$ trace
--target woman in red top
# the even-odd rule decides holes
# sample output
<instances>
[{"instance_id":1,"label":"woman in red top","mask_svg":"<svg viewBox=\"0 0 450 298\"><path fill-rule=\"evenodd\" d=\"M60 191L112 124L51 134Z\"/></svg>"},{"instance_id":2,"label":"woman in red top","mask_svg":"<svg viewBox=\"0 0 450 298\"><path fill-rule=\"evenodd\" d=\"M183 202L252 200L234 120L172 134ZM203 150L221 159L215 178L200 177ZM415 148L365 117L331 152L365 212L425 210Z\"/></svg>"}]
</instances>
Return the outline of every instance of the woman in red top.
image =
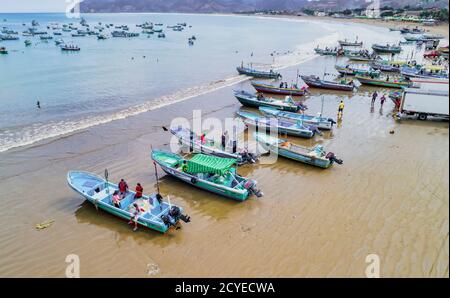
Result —
<instances>
[{"instance_id":1,"label":"woman in red top","mask_svg":"<svg viewBox=\"0 0 450 298\"><path fill-rule=\"evenodd\" d=\"M137 183L135 190L136 193L134 198L137 199L142 197L143 193L143 188L140 183Z\"/></svg>"}]
</instances>

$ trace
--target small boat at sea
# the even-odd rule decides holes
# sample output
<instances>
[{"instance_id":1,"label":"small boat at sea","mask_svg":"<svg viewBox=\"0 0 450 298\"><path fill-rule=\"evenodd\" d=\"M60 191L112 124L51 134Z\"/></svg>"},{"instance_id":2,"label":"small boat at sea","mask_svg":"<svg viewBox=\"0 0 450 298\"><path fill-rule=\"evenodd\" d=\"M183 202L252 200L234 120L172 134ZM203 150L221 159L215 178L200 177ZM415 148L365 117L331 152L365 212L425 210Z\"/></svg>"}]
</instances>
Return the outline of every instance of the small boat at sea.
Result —
<instances>
[{"instance_id":1,"label":"small boat at sea","mask_svg":"<svg viewBox=\"0 0 450 298\"><path fill-rule=\"evenodd\" d=\"M373 50L380 53L395 53L393 54L399 53L402 51L402 47L400 46L391 45L387 44L388 45L373 44L372 47Z\"/></svg>"},{"instance_id":2,"label":"small boat at sea","mask_svg":"<svg viewBox=\"0 0 450 298\"><path fill-rule=\"evenodd\" d=\"M113 215L126 220L130 220L134 215L136 211L135 205L137 205L140 213L137 219L138 225L145 227L164 233L168 231L171 227L175 227L180 221L189 222L191 217L182 214L183 210L180 206L173 205L169 202L164 202L160 194L152 194L148 196L143 195L140 199L135 199L135 192L131 191L127 191L126 196L120 200L119 207L115 206L112 201L112 196L115 191L118 191L118 186L97 175L86 172L78 171L70 171L67 175L67 183L72 189L98 208Z\"/></svg>"},{"instance_id":3,"label":"small boat at sea","mask_svg":"<svg viewBox=\"0 0 450 298\"><path fill-rule=\"evenodd\" d=\"M49 40L53 39L53 36L47 35L44 35L40 36L40 39L43 40Z\"/></svg>"},{"instance_id":4,"label":"small boat at sea","mask_svg":"<svg viewBox=\"0 0 450 298\"><path fill-rule=\"evenodd\" d=\"M27 39L27 40L24 41L25 46L31 46L32 45L32 41Z\"/></svg>"},{"instance_id":5,"label":"small boat at sea","mask_svg":"<svg viewBox=\"0 0 450 298\"><path fill-rule=\"evenodd\" d=\"M294 160L303 163L326 169L331 167L335 163L340 165L344 162L337 158L334 153L325 151L322 145L318 145L312 148L305 147L291 142L287 140L274 137L261 133L254 133L254 137L263 148L280 156Z\"/></svg>"},{"instance_id":6,"label":"small boat at sea","mask_svg":"<svg viewBox=\"0 0 450 298\"><path fill-rule=\"evenodd\" d=\"M315 116L305 114L289 112L277 110L272 108L264 107L260 107L259 110L261 112L265 115L269 117L275 117L287 121L296 122L300 121L306 124L315 126L320 129L325 130L331 130L333 126L336 122L332 118L328 118L320 116L321 115Z\"/></svg>"},{"instance_id":7,"label":"small boat at sea","mask_svg":"<svg viewBox=\"0 0 450 298\"><path fill-rule=\"evenodd\" d=\"M0 40L6 41L10 41L19 40L19 37L15 35L11 35L9 34L7 35L0 35Z\"/></svg>"},{"instance_id":8,"label":"small boat at sea","mask_svg":"<svg viewBox=\"0 0 450 298\"><path fill-rule=\"evenodd\" d=\"M86 35L87 34L74 33L70 35L73 37L85 37Z\"/></svg>"},{"instance_id":9,"label":"small boat at sea","mask_svg":"<svg viewBox=\"0 0 450 298\"><path fill-rule=\"evenodd\" d=\"M243 75L247 75L255 78L259 78L274 79L281 78L281 74L277 73L279 72L275 72L271 69L268 71L264 71L258 70L240 65L242 66L240 66L236 68L239 74Z\"/></svg>"},{"instance_id":10,"label":"small boat at sea","mask_svg":"<svg viewBox=\"0 0 450 298\"><path fill-rule=\"evenodd\" d=\"M56 39L55 42L56 45L60 45L64 43L64 39L63 41L60 37L59 39Z\"/></svg>"},{"instance_id":11,"label":"small boat at sea","mask_svg":"<svg viewBox=\"0 0 450 298\"><path fill-rule=\"evenodd\" d=\"M355 87L352 81L348 82L344 80L339 83L336 82L323 80L316 76L312 75L308 76L302 75L301 77L304 82L310 87L317 88L334 90L345 91L352 91Z\"/></svg>"},{"instance_id":12,"label":"small boat at sea","mask_svg":"<svg viewBox=\"0 0 450 298\"><path fill-rule=\"evenodd\" d=\"M335 65L336 70L342 75L345 75L354 76L358 74L361 75L378 76L380 75L380 71L372 69L370 66L368 67L363 68L358 65L352 65L348 64L346 65Z\"/></svg>"},{"instance_id":13,"label":"small boat at sea","mask_svg":"<svg viewBox=\"0 0 450 298\"><path fill-rule=\"evenodd\" d=\"M159 38L165 38L166 37L165 33L161 32L156 36Z\"/></svg>"},{"instance_id":14,"label":"small boat at sea","mask_svg":"<svg viewBox=\"0 0 450 298\"><path fill-rule=\"evenodd\" d=\"M405 66L401 68L401 74L406 77L409 78L413 77L418 78L431 78L444 79L449 77L448 70L447 68L441 65L426 65L421 67L417 67Z\"/></svg>"},{"instance_id":15,"label":"small boat at sea","mask_svg":"<svg viewBox=\"0 0 450 298\"><path fill-rule=\"evenodd\" d=\"M236 143L229 141L225 146L225 148L222 147L221 141L217 142L212 139L205 138L203 144L200 137L191 130L181 127L175 127L168 129L164 127L162 128L166 131L168 131L171 133L179 140L180 144L188 148L190 152L199 153L220 157L227 158L232 158L237 161L238 165L255 163L259 158L258 154L249 152L246 148L238 148Z\"/></svg>"},{"instance_id":16,"label":"small boat at sea","mask_svg":"<svg viewBox=\"0 0 450 298\"><path fill-rule=\"evenodd\" d=\"M269 130L276 131L280 134L285 134L299 137L308 138L312 138L315 134L320 132L317 127L309 126L304 125L300 120L296 123L291 123L293 122L274 118L263 117L257 114L243 111L238 111L237 114L244 119L242 120L246 125L255 126L259 129L267 131Z\"/></svg>"},{"instance_id":17,"label":"small boat at sea","mask_svg":"<svg viewBox=\"0 0 450 298\"><path fill-rule=\"evenodd\" d=\"M108 39L108 36L104 34L99 34L98 36L97 34L97 39L100 40L104 40Z\"/></svg>"},{"instance_id":18,"label":"small boat at sea","mask_svg":"<svg viewBox=\"0 0 450 298\"><path fill-rule=\"evenodd\" d=\"M74 45L62 45L61 48L62 51L80 51L80 48L78 46Z\"/></svg>"},{"instance_id":19,"label":"small boat at sea","mask_svg":"<svg viewBox=\"0 0 450 298\"><path fill-rule=\"evenodd\" d=\"M401 78L395 78L393 79L388 76L387 77L379 78L372 78L369 76L362 76L358 75L355 77L361 84L366 85L381 87L396 88L400 88L409 87L412 83Z\"/></svg>"},{"instance_id":20,"label":"small boat at sea","mask_svg":"<svg viewBox=\"0 0 450 298\"><path fill-rule=\"evenodd\" d=\"M243 177L237 174L235 166L237 161L231 158L223 158L201 154L197 154L188 160L177 154L165 151L153 150L151 154L152 159L168 174L198 188L229 198L240 201L246 200L253 194L260 198L263 195L261 191L256 188L257 183L255 180Z\"/></svg>"},{"instance_id":21,"label":"small boat at sea","mask_svg":"<svg viewBox=\"0 0 450 298\"><path fill-rule=\"evenodd\" d=\"M6 48L7 47L0 47L0 54L8 54L8 52Z\"/></svg>"},{"instance_id":22,"label":"small boat at sea","mask_svg":"<svg viewBox=\"0 0 450 298\"><path fill-rule=\"evenodd\" d=\"M339 40L338 42L340 46L350 46L359 47L363 45L363 42L358 42L357 38L354 42L351 42L346 39L342 40Z\"/></svg>"},{"instance_id":23,"label":"small boat at sea","mask_svg":"<svg viewBox=\"0 0 450 298\"><path fill-rule=\"evenodd\" d=\"M277 86L263 82L260 82L252 81L251 84L258 92L283 95L300 96L304 95L307 91L307 87L298 88L295 84L290 87L285 87Z\"/></svg>"},{"instance_id":24,"label":"small boat at sea","mask_svg":"<svg viewBox=\"0 0 450 298\"><path fill-rule=\"evenodd\" d=\"M417 27L415 28L411 28L413 29L408 28L404 28L400 29L401 34L421 34L425 32L425 30L424 29L420 29Z\"/></svg>"},{"instance_id":25,"label":"small boat at sea","mask_svg":"<svg viewBox=\"0 0 450 298\"><path fill-rule=\"evenodd\" d=\"M265 97L261 94L256 95L242 90L236 91L235 89L234 94L236 98L242 105L250 107L255 107L257 108L262 106L275 108L280 110L298 112L303 106L295 102L288 96L287 100L283 100L267 97Z\"/></svg>"}]
</instances>

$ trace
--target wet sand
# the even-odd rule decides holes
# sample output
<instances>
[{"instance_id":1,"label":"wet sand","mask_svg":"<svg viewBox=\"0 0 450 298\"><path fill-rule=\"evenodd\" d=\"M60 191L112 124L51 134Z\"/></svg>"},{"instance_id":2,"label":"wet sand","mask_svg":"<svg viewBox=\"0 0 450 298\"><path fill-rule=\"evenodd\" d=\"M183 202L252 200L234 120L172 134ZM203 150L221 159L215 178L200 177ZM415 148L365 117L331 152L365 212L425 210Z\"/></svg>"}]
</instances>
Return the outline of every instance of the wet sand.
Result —
<instances>
[{"instance_id":1,"label":"wet sand","mask_svg":"<svg viewBox=\"0 0 450 298\"><path fill-rule=\"evenodd\" d=\"M336 118L337 105L342 98L346 104L343 119L332 132L310 140L295 138L295 142L309 146L319 143L345 161L343 165L324 170L280 158L275 165L250 165L239 168L239 173L257 179L266 196L239 203L192 188L170 177L160 177L161 193L183 207L192 218L192 222L165 235L142 229L133 233L127 223L96 209L68 187L65 179L68 170L84 170L100 174L108 167L111 182L125 177L130 185L140 182L147 194L157 189L149 147L168 149L170 135L160 128L176 117L192 118L192 109L203 109L203 116L222 118L231 117L240 106L232 95L232 90L241 87L251 91L248 81L233 86L122 120L96 126L65 137L0 153L1 201L3 205L0 218L0 276L40 276L63 277L66 268L65 257L73 253L81 257L81 277L364 277L366 255L374 253L380 256L382 277L449 277L449 137L448 122L404 120L397 122L390 116L394 106L389 99L381 111L379 101L371 111L369 94L374 90L363 86L356 92L325 92L311 89L311 95L304 99L312 115L320 111L322 94L325 100L324 115ZM331 70L336 60L330 57L320 57L299 66L303 74L317 74L317 65L327 65ZM54 218L54 225L44 230L36 231L35 224ZM296 71L295 67L283 71L284 78L294 78Z\"/></svg>"}]
</instances>

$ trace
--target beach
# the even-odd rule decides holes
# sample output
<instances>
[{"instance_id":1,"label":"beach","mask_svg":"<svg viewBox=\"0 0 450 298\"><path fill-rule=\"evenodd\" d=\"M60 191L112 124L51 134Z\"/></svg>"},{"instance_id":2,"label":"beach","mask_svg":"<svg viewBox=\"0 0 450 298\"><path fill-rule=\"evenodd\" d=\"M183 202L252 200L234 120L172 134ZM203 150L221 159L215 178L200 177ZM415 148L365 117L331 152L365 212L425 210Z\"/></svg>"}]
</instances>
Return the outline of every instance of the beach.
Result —
<instances>
[{"instance_id":1,"label":"beach","mask_svg":"<svg viewBox=\"0 0 450 298\"><path fill-rule=\"evenodd\" d=\"M123 221L95 208L67 186L66 175L69 170L84 170L101 175L107 167L110 181L126 179L132 188L139 181L147 194L156 191L155 171L150 156L150 148L169 149L171 135L161 129L177 117L192 119L192 110L201 110L204 118L223 119L234 116L241 107L231 92L237 89L253 90L248 81L243 78L235 83L223 84L211 91L124 118L93 126L0 153L0 185L4 191L0 196L4 206L0 222L0 276L65 277L66 255L75 254L80 257L81 277L365 277L367 255L379 255L381 277L449 277L449 140L448 121L397 120L393 119L394 105L389 99L381 110L379 100L371 109L370 96L375 89L364 86L353 92L313 90L303 99L311 115L320 112L323 97L323 114L336 119L338 105L341 99L346 103L343 118L332 130L312 139L288 138L306 147L321 144L345 162L325 170L279 158L275 165L258 164L239 167L239 173L257 180L265 196L237 202L193 188L160 172L159 186L161 194L182 207L193 219L181 229L164 234L142 229L135 232ZM311 55L279 70L290 83L298 69L304 74L316 74L334 69L336 58ZM338 37L354 38L353 23L340 23L343 28ZM363 27L374 32L371 38L378 39L390 33L367 23ZM36 230L35 225L50 219L55 221L48 229ZM330 26L335 20L313 18ZM378 92L387 94L390 90L378 88Z\"/></svg>"}]
</instances>

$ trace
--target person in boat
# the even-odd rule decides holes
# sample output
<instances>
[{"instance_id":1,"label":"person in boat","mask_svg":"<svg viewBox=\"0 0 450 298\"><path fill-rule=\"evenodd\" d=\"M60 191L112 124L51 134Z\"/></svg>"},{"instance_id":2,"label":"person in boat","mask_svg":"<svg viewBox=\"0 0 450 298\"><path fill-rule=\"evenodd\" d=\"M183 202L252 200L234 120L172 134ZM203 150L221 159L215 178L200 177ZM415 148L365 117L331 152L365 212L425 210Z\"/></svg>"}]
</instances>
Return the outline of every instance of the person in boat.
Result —
<instances>
[{"instance_id":1,"label":"person in boat","mask_svg":"<svg viewBox=\"0 0 450 298\"><path fill-rule=\"evenodd\" d=\"M134 222L134 226L133 231L135 231L137 230L137 226L138 220L141 210L137 203L134 203L133 205L134 209L132 213L132 215L128 224L133 224Z\"/></svg>"},{"instance_id":2,"label":"person in boat","mask_svg":"<svg viewBox=\"0 0 450 298\"><path fill-rule=\"evenodd\" d=\"M342 118L343 112L345 106L343 100L341 100L339 105L338 108L338 118Z\"/></svg>"},{"instance_id":3,"label":"person in boat","mask_svg":"<svg viewBox=\"0 0 450 298\"><path fill-rule=\"evenodd\" d=\"M378 96L378 93L375 91L372 95L372 99L371 103L373 106Z\"/></svg>"},{"instance_id":4,"label":"person in boat","mask_svg":"<svg viewBox=\"0 0 450 298\"><path fill-rule=\"evenodd\" d=\"M225 149L226 145L226 136L224 132L221 136L221 145L223 150Z\"/></svg>"},{"instance_id":5,"label":"person in boat","mask_svg":"<svg viewBox=\"0 0 450 298\"><path fill-rule=\"evenodd\" d=\"M119 193L120 197L123 198L126 196L128 189L128 185L125 181L124 179L121 179L118 185Z\"/></svg>"},{"instance_id":6,"label":"person in boat","mask_svg":"<svg viewBox=\"0 0 450 298\"><path fill-rule=\"evenodd\" d=\"M282 81L279 86L279 88L283 88L284 84Z\"/></svg>"},{"instance_id":7,"label":"person in boat","mask_svg":"<svg viewBox=\"0 0 450 298\"><path fill-rule=\"evenodd\" d=\"M206 135L203 133L200 138L201 142L201 144L205 144L206 140Z\"/></svg>"},{"instance_id":8,"label":"person in boat","mask_svg":"<svg viewBox=\"0 0 450 298\"><path fill-rule=\"evenodd\" d=\"M137 199L142 198L143 192L143 188L140 183L137 183L135 190L135 194L134 199Z\"/></svg>"},{"instance_id":9,"label":"person in boat","mask_svg":"<svg viewBox=\"0 0 450 298\"><path fill-rule=\"evenodd\" d=\"M120 203L121 197L120 199L119 191L117 190L115 190L112 197L112 202L115 207L120 208Z\"/></svg>"},{"instance_id":10,"label":"person in boat","mask_svg":"<svg viewBox=\"0 0 450 298\"><path fill-rule=\"evenodd\" d=\"M261 101L262 99L263 101L264 96L260 93L258 93L257 98L257 100Z\"/></svg>"}]
</instances>

